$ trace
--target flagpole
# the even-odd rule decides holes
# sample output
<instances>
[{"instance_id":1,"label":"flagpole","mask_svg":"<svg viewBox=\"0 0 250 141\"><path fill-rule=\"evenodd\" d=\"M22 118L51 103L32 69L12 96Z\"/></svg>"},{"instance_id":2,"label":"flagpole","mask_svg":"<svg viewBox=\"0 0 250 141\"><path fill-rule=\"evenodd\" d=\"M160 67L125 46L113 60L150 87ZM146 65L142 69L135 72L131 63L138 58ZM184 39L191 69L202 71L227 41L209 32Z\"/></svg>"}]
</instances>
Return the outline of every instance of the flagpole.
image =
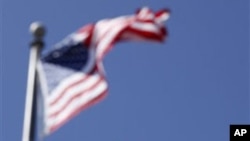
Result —
<instances>
[{"instance_id":1,"label":"flagpole","mask_svg":"<svg viewBox=\"0 0 250 141\"><path fill-rule=\"evenodd\" d=\"M30 55L29 66L28 75L26 95L25 111L24 115L23 132L22 141L35 141L35 137L36 119L36 103L37 99L36 92L36 76L37 78L36 69L37 61L40 55L40 52L43 47L43 37L45 34L45 28L42 24L38 22L35 22L30 25L30 31L34 37L34 38L31 43L30 50Z\"/></svg>"}]
</instances>

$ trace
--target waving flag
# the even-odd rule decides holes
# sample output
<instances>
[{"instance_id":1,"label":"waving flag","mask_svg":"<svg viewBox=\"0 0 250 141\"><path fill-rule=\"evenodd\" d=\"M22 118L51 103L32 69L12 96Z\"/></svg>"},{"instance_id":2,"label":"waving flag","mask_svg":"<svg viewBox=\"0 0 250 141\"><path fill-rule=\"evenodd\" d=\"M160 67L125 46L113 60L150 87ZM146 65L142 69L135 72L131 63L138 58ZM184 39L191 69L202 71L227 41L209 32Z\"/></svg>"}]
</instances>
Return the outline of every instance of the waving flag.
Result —
<instances>
[{"instance_id":1,"label":"waving flag","mask_svg":"<svg viewBox=\"0 0 250 141\"><path fill-rule=\"evenodd\" d=\"M51 51L41 58L38 64L38 71L41 87L44 94L45 108L44 121L46 134L49 134L56 130L81 111L103 99L107 93L108 85L105 79L105 73L102 61L105 54L113 47L114 43L119 41L140 40L159 41L159 42L163 41L167 34L164 22L169 18L169 10L161 10L157 12L153 12L148 8L141 8L135 15L123 16L111 19L107 19L101 20L96 23L85 26L70 35L54 47Z\"/></svg>"}]
</instances>

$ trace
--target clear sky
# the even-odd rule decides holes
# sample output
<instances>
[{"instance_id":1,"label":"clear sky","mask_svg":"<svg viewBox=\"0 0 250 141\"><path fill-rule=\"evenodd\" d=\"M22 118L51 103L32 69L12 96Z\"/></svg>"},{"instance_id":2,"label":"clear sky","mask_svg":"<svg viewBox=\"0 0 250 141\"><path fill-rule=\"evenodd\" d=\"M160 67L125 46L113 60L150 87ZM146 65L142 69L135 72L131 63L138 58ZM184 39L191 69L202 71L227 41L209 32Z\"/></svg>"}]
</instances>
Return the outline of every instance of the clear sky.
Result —
<instances>
[{"instance_id":1,"label":"clear sky","mask_svg":"<svg viewBox=\"0 0 250 141\"><path fill-rule=\"evenodd\" d=\"M48 31L45 38L46 50L69 34L86 24L105 18L110 18L122 15L133 14L136 9L143 6L148 6L155 10L166 7L171 9L172 13L167 25L169 32L169 37L164 44L135 42L117 44L113 50L106 57L104 62L110 87L108 97L100 103L83 112L50 136L46 137L44 141L177 141L229 141L229 124L250 124L249 71L249 0L132 0L121 1L109 0L102 1L92 0L73 0L69 1L55 0L27 0L23 1L17 0L1 0L1 7L1 39L1 106L0 110L1 128L0 141L21 141L22 132L29 54L29 44L32 38L28 31L30 23L37 20L42 21L46 26Z\"/></svg>"}]
</instances>

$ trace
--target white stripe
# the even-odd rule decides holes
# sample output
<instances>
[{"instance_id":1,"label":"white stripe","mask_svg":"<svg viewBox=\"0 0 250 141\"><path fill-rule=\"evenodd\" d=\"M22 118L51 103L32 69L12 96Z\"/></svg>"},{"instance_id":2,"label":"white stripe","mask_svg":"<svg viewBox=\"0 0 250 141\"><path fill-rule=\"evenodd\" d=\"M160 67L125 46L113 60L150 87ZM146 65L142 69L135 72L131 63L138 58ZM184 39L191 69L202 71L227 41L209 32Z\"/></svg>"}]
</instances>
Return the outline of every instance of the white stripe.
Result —
<instances>
[{"instance_id":1,"label":"white stripe","mask_svg":"<svg viewBox=\"0 0 250 141\"><path fill-rule=\"evenodd\" d=\"M158 24L162 24L167 20L170 18L170 14L166 12L166 13L161 14L160 16L155 19L155 20Z\"/></svg>"},{"instance_id":2,"label":"white stripe","mask_svg":"<svg viewBox=\"0 0 250 141\"><path fill-rule=\"evenodd\" d=\"M142 17L146 17L149 13L150 11L148 7L144 7L140 9L138 16L144 18Z\"/></svg>"},{"instance_id":3,"label":"white stripe","mask_svg":"<svg viewBox=\"0 0 250 141\"><path fill-rule=\"evenodd\" d=\"M159 27L155 25L157 24L151 23L147 23L139 22L135 22L130 26L133 28L134 28L138 30L150 32L157 33L159 33Z\"/></svg>"},{"instance_id":4,"label":"white stripe","mask_svg":"<svg viewBox=\"0 0 250 141\"><path fill-rule=\"evenodd\" d=\"M92 100L97 97L104 92L107 88L107 84L104 80L103 82L99 84L96 88L91 90L86 93L85 93L80 97L75 99L60 113L57 117L49 118L47 121L47 125L49 128L53 126L55 126L59 124L65 120L66 120L69 115L70 115L76 110L82 106L86 104Z\"/></svg>"},{"instance_id":5,"label":"white stripe","mask_svg":"<svg viewBox=\"0 0 250 141\"><path fill-rule=\"evenodd\" d=\"M89 33L85 32L81 32L83 33L77 33L72 36L72 40L77 43L82 42L84 41L82 40L84 40L88 37Z\"/></svg>"},{"instance_id":6,"label":"white stripe","mask_svg":"<svg viewBox=\"0 0 250 141\"><path fill-rule=\"evenodd\" d=\"M123 21L118 21L116 22L111 24L111 26L105 25L103 26L107 26L109 27L109 31L107 31L107 33L101 40L97 46L97 50L96 55L98 58L99 60L101 56L102 57L103 54L107 49L119 32L126 27L128 23ZM101 26L100 28L102 28Z\"/></svg>"},{"instance_id":7,"label":"white stripe","mask_svg":"<svg viewBox=\"0 0 250 141\"><path fill-rule=\"evenodd\" d=\"M139 15L138 13L138 18L148 20L150 20L154 18L154 14L150 11L148 7L145 7L141 9Z\"/></svg>"},{"instance_id":8,"label":"white stripe","mask_svg":"<svg viewBox=\"0 0 250 141\"><path fill-rule=\"evenodd\" d=\"M85 77L86 77L86 76L85 72L86 73L90 72L93 68L95 64L95 57L94 55L95 49L91 48L89 52L90 56L88 57L88 61L89 60L84 69L83 72L79 72L72 75L73 76L68 77L60 82L58 86L53 90L49 96L49 104L52 100L53 101L58 98L64 89L64 88Z\"/></svg>"},{"instance_id":9,"label":"white stripe","mask_svg":"<svg viewBox=\"0 0 250 141\"><path fill-rule=\"evenodd\" d=\"M109 26L104 26L108 23L109 23L110 20L104 19L106 20L102 20L100 21L95 24L93 32L91 41L91 45L92 47L96 47L96 45L101 36L102 36L106 33L109 28Z\"/></svg>"},{"instance_id":10,"label":"white stripe","mask_svg":"<svg viewBox=\"0 0 250 141\"><path fill-rule=\"evenodd\" d=\"M89 76L91 77L87 79L87 80L80 84L78 84L68 89L60 99L55 104L50 106L50 108L48 112L48 115L51 115L61 110L62 110L62 109L69 100L80 93L88 89L94 85L95 85L97 81L101 79L102 78L98 75L93 75L95 76Z\"/></svg>"},{"instance_id":11,"label":"white stripe","mask_svg":"<svg viewBox=\"0 0 250 141\"><path fill-rule=\"evenodd\" d=\"M131 18L131 16L123 16L113 19L106 19L98 21L95 25L94 28L93 32L92 37L91 43L92 47L96 47L97 45L97 43L103 36L104 35L108 32L109 32L110 28L112 27L116 27L118 23L123 23L127 20Z\"/></svg>"}]
</instances>

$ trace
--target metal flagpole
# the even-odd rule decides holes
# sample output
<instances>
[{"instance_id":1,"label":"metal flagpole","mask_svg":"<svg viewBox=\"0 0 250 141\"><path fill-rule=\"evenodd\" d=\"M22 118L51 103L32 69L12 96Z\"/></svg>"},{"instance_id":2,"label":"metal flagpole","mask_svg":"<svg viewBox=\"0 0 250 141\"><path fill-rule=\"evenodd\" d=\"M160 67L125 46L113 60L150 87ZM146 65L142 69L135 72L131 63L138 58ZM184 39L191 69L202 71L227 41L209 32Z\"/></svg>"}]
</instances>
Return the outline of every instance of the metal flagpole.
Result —
<instances>
[{"instance_id":1,"label":"metal flagpole","mask_svg":"<svg viewBox=\"0 0 250 141\"><path fill-rule=\"evenodd\" d=\"M29 68L28 72L27 89L26 97L25 110L23 128L23 132L22 141L35 141L35 137L36 113L36 97L37 99L36 92L36 76L37 78L36 69L37 61L40 55L40 51L43 47L43 37L45 34L45 28L42 24L38 22L31 23L30 30L34 37L33 41L31 43L30 53Z\"/></svg>"}]
</instances>

